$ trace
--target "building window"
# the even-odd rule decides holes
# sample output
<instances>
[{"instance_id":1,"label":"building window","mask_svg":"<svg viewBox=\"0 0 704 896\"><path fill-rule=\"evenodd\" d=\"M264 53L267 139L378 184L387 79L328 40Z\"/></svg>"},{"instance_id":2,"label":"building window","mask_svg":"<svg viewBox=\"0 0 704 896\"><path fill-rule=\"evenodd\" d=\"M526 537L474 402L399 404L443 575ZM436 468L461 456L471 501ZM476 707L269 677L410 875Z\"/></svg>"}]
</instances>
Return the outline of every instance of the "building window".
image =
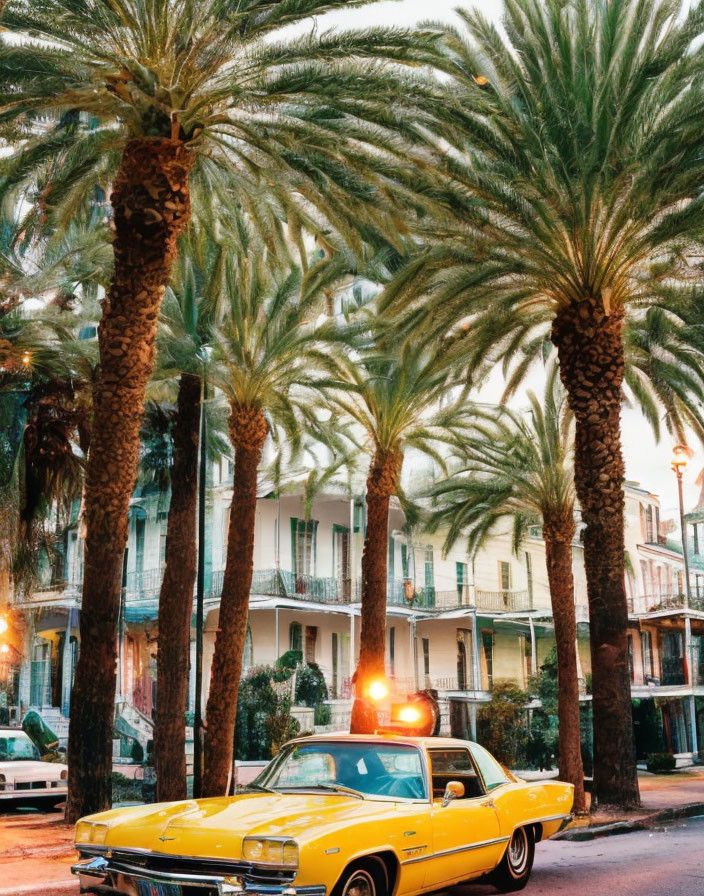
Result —
<instances>
[{"instance_id":1,"label":"building window","mask_svg":"<svg viewBox=\"0 0 704 896\"><path fill-rule=\"evenodd\" d=\"M350 569L350 534L348 528L334 524L333 529L333 569L338 589L338 597L342 597L346 600L350 600L351 596Z\"/></svg>"},{"instance_id":2,"label":"building window","mask_svg":"<svg viewBox=\"0 0 704 896\"><path fill-rule=\"evenodd\" d=\"M401 553L402 575L404 579L409 579L409 566L408 547L406 543L402 541L401 548Z\"/></svg>"},{"instance_id":3,"label":"building window","mask_svg":"<svg viewBox=\"0 0 704 896\"><path fill-rule=\"evenodd\" d=\"M468 585L468 567L466 563L460 562L456 562L456 580L458 599L458 603L468 603L467 587Z\"/></svg>"},{"instance_id":4,"label":"building window","mask_svg":"<svg viewBox=\"0 0 704 896\"><path fill-rule=\"evenodd\" d=\"M166 544L168 521L168 511L158 511L158 519L160 527L159 556L160 567L164 567L166 560Z\"/></svg>"},{"instance_id":5,"label":"building window","mask_svg":"<svg viewBox=\"0 0 704 896\"><path fill-rule=\"evenodd\" d=\"M627 638L628 660L629 670L631 681L634 681L634 663L633 640L633 634L628 634Z\"/></svg>"},{"instance_id":6,"label":"building window","mask_svg":"<svg viewBox=\"0 0 704 896\"><path fill-rule=\"evenodd\" d=\"M424 564L424 583L426 594L429 596L434 594L434 562L433 547L429 546L425 549Z\"/></svg>"},{"instance_id":7,"label":"building window","mask_svg":"<svg viewBox=\"0 0 704 896\"><path fill-rule=\"evenodd\" d=\"M429 647L430 643L429 638L422 638L423 666L425 677L429 676L430 667L429 654Z\"/></svg>"},{"instance_id":8,"label":"building window","mask_svg":"<svg viewBox=\"0 0 704 896\"><path fill-rule=\"evenodd\" d=\"M315 575L317 530L318 520L304 520L291 517L291 533L292 547L291 551L294 575L299 576Z\"/></svg>"},{"instance_id":9,"label":"building window","mask_svg":"<svg viewBox=\"0 0 704 896\"><path fill-rule=\"evenodd\" d=\"M652 633L646 630L642 630L640 635L641 639L641 643L643 670L644 678L647 684L647 678L653 676L653 660Z\"/></svg>"},{"instance_id":10,"label":"building window","mask_svg":"<svg viewBox=\"0 0 704 896\"><path fill-rule=\"evenodd\" d=\"M298 652L302 656L303 649L302 628L301 624L297 622L291 622L289 629L289 650Z\"/></svg>"},{"instance_id":11,"label":"building window","mask_svg":"<svg viewBox=\"0 0 704 896\"><path fill-rule=\"evenodd\" d=\"M699 554L698 528L697 523L694 523L692 527L693 529L693 550L694 554Z\"/></svg>"},{"instance_id":12,"label":"building window","mask_svg":"<svg viewBox=\"0 0 704 896\"><path fill-rule=\"evenodd\" d=\"M651 505L648 505L646 509L646 543L656 543L656 539L654 536L654 520L653 509Z\"/></svg>"},{"instance_id":13,"label":"building window","mask_svg":"<svg viewBox=\"0 0 704 896\"><path fill-rule=\"evenodd\" d=\"M306 626L305 635L305 654L304 658L306 663L315 663L316 659L316 650L318 630L318 626Z\"/></svg>"},{"instance_id":14,"label":"building window","mask_svg":"<svg viewBox=\"0 0 704 896\"><path fill-rule=\"evenodd\" d=\"M503 591L507 591L511 589L511 563L504 561L499 561L499 575L500 589Z\"/></svg>"},{"instance_id":15,"label":"building window","mask_svg":"<svg viewBox=\"0 0 704 896\"><path fill-rule=\"evenodd\" d=\"M388 542L388 556L387 577L389 581L393 581L395 576L395 541L392 535L390 536Z\"/></svg>"},{"instance_id":16,"label":"building window","mask_svg":"<svg viewBox=\"0 0 704 896\"><path fill-rule=\"evenodd\" d=\"M391 626L389 632L389 658L390 674L393 678L395 675L395 627Z\"/></svg>"}]
</instances>

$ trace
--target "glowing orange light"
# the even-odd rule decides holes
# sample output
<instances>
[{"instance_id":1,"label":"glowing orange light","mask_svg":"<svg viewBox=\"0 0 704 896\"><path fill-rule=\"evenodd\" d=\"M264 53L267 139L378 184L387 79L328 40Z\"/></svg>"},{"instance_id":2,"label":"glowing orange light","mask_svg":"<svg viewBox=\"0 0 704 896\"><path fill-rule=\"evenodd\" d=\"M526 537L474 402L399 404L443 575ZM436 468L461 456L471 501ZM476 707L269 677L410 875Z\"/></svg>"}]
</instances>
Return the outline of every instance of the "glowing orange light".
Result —
<instances>
[{"instance_id":1,"label":"glowing orange light","mask_svg":"<svg viewBox=\"0 0 704 896\"><path fill-rule=\"evenodd\" d=\"M31 363L32 357L30 352L26 351L25 351L22 356L22 362L25 366L29 366Z\"/></svg>"},{"instance_id":2,"label":"glowing orange light","mask_svg":"<svg viewBox=\"0 0 704 896\"><path fill-rule=\"evenodd\" d=\"M389 692L387 684L382 679L378 679L371 682L368 689L368 695L370 699L376 702L383 700L388 696Z\"/></svg>"},{"instance_id":3,"label":"glowing orange light","mask_svg":"<svg viewBox=\"0 0 704 896\"><path fill-rule=\"evenodd\" d=\"M473 76L473 79L478 86L483 87L488 85L488 78L484 76Z\"/></svg>"},{"instance_id":4,"label":"glowing orange light","mask_svg":"<svg viewBox=\"0 0 704 896\"><path fill-rule=\"evenodd\" d=\"M1 645L0 646L0 654L7 654L9 651L9 647L7 644L3 644Z\"/></svg>"},{"instance_id":5,"label":"glowing orange light","mask_svg":"<svg viewBox=\"0 0 704 896\"><path fill-rule=\"evenodd\" d=\"M0 633L1 633L5 632L8 628L8 624L5 618L4 617L0 617Z\"/></svg>"},{"instance_id":6,"label":"glowing orange light","mask_svg":"<svg viewBox=\"0 0 704 896\"><path fill-rule=\"evenodd\" d=\"M398 715L399 721L409 724L417 724L421 719L421 712L417 707L410 705L401 708Z\"/></svg>"}]
</instances>

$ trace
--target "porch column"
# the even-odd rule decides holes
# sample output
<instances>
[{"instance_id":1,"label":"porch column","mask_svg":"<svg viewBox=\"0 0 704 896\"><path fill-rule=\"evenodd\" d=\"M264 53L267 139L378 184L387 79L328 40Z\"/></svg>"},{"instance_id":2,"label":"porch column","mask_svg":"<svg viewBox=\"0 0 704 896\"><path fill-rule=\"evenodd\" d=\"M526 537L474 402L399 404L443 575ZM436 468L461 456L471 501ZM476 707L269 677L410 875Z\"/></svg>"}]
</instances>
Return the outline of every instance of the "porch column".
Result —
<instances>
[{"instance_id":1,"label":"porch column","mask_svg":"<svg viewBox=\"0 0 704 896\"><path fill-rule=\"evenodd\" d=\"M279 609L277 606L275 609L275 654L274 663L278 659L280 655L279 636Z\"/></svg>"},{"instance_id":2,"label":"porch column","mask_svg":"<svg viewBox=\"0 0 704 896\"><path fill-rule=\"evenodd\" d=\"M693 695L686 698L690 729L691 739L691 749L694 754L698 754L699 750L697 734L695 698Z\"/></svg>"},{"instance_id":3,"label":"porch column","mask_svg":"<svg viewBox=\"0 0 704 896\"><path fill-rule=\"evenodd\" d=\"M355 669L355 617L354 612L350 611L350 638L349 661L349 679L351 684Z\"/></svg>"},{"instance_id":4,"label":"porch column","mask_svg":"<svg viewBox=\"0 0 704 896\"><path fill-rule=\"evenodd\" d=\"M469 703L469 707L470 733L472 741L477 741L477 704L473 701Z\"/></svg>"},{"instance_id":5,"label":"porch column","mask_svg":"<svg viewBox=\"0 0 704 896\"><path fill-rule=\"evenodd\" d=\"M692 643L691 620L689 616L685 614L684 625L684 653L686 668L686 682L690 687L694 685L694 680L692 662L693 658L692 649Z\"/></svg>"},{"instance_id":6,"label":"porch column","mask_svg":"<svg viewBox=\"0 0 704 896\"><path fill-rule=\"evenodd\" d=\"M414 689L416 692L419 688L417 653L416 622L414 618L409 619L410 624L409 628L410 638L410 660L412 664Z\"/></svg>"},{"instance_id":7,"label":"porch column","mask_svg":"<svg viewBox=\"0 0 704 896\"><path fill-rule=\"evenodd\" d=\"M537 646L534 623L532 616L529 616L530 639L531 647L531 675L536 676L537 674Z\"/></svg>"}]
</instances>

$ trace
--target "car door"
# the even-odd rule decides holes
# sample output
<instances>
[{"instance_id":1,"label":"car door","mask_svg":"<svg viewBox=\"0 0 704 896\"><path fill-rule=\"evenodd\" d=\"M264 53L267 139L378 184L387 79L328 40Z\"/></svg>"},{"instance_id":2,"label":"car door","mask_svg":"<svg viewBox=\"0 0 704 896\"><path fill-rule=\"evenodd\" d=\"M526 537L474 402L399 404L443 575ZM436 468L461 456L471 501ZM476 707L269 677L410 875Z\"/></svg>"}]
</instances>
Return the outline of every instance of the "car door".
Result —
<instances>
[{"instance_id":1,"label":"car door","mask_svg":"<svg viewBox=\"0 0 704 896\"><path fill-rule=\"evenodd\" d=\"M433 855L427 862L424 887L435 887L493 869L498 862L505 843L501 837L498 817L493 800L485 793L479 776L467 749L455 746L448 748L433 748L428 751L434 788L431 816L433 840ZM465 786L465 796L443 805L442 791L449 779L461 781Z\"/></svg>"}]
</instances>

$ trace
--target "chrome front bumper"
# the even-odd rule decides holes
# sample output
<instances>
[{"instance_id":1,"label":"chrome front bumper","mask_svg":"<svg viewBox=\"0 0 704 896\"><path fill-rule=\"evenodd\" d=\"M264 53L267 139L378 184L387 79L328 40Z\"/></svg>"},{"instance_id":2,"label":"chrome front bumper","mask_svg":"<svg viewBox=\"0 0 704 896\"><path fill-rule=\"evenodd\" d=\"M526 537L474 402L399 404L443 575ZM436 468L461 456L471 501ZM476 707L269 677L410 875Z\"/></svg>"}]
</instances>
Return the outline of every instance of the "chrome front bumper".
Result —
<instances>
[{"instance_id":1,"label":"chrome front bumper","mask_svg":"<svg viewBox=\"0 0 704 896\"><path fill-rule=\"evenodd\" d=\"M294 887L289 884L262 884L258 882L250 882L242 875L231 876L202 873L181 873L157 871L131 865L123 861L116 861L101 857L83 859L71 866L71 872L79 877L80 892L84 894L110 894L111 887L116 895L125 893L124 884L112 883L112 881L141 881L157 885L168 884L183 887L208 888L217 892L221 896L326 896L326 889L325 885L315 886Z\"/></svg>"}]
</instances>

